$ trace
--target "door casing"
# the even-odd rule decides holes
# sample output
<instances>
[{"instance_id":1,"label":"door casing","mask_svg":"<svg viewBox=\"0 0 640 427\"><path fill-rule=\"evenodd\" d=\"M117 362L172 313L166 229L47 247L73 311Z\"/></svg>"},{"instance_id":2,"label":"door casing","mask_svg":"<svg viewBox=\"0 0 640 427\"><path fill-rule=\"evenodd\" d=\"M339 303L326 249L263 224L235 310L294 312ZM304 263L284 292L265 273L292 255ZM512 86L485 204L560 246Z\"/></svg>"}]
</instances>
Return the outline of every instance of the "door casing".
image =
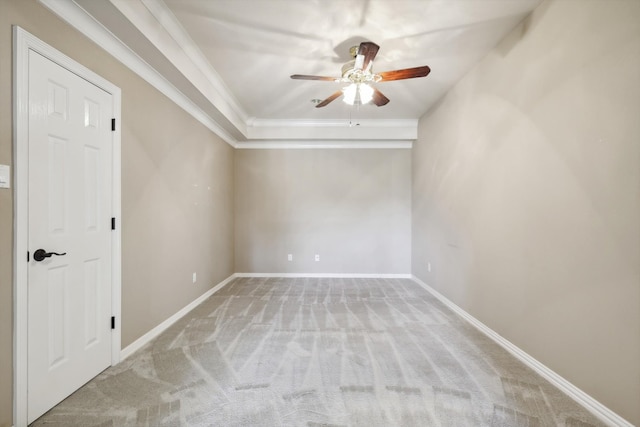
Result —
<instances>
[{"instance_id":1,"label":"door casing","mask_svg":"<svg viewBox=\"0 0 640 427\"><path fill-rule=\"evenodd\" d=\"M116 228L112 232L112 314L116 319L112 337L111 365L115 365L120 361L121 343L121 168L121 92L118 87L21 28L13 26L13 131L13 163L14 207L13 294L14 333L13 338L13 378L14 382L13 399L13 422L16 427L27 426L27 332L27 294L28 274L27 270L28 232L28 166L28 129L29 111L28 84L29 50L34 51L99 87L113 96L113 114L116 121L115 131L112 132L113 155L112 168L112 217L116 218Z\"/></svg>"}]
</instances>

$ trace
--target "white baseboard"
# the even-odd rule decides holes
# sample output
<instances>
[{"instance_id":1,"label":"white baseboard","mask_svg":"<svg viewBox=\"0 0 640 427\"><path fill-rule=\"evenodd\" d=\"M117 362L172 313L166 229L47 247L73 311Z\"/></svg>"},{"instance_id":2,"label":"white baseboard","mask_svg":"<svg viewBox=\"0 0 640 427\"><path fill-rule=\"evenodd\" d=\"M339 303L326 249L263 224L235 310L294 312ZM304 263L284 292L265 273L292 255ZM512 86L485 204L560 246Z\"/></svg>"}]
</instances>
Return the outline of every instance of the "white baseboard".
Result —
<instances>
[{"instance_id":1,"label":"white baseboard","mask_svg":"<svg viewBox=\"0 0 640 427\"><path fill-rule=\"evenodd\" d=\"M173 324L192 310L213 294L219 290L238 276L233 274L212 288L167 319L129 345L125 348L121 350L120 357L121 361L125 359L134 353L159 335Z\"/></svg>"},{"instance_id":2,"label":"white baseboard","mask_svg":"<svg viewBox=\"0 0 640 427\"><path fill-rule=\"evenodd\" d=\"M510 353L566 394L609 426L618 427L634 427L633 425L602 404L549 368L515 345L484 324L414 275L412 279L453 311Z\"/></svg>"},{"instance_id":3,"label":"white baseboard","mask_svg":"<svg viewBox=\"0 0 640 427\"><path fill-rule=\"evenodd\" d=\"M254 277L264 277L268 278L272 277L293 278L382 278L405 279L411 279L414 277L410 274L378 274L338 273L236 273L236 277L245 277L249 278Z\"/></svg>"}]
</instances>

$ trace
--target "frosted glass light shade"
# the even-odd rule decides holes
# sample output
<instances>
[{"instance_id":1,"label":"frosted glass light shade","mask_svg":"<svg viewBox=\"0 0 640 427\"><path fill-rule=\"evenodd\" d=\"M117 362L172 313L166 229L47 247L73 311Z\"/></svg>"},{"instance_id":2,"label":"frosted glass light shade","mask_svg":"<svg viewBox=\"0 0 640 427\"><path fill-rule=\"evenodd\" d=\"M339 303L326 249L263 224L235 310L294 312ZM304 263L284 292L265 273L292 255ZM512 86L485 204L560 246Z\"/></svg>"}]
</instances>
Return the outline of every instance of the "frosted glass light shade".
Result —
<instances>
[{"instance_id":1,"label":"frosted glass light shade","mask_svg":"<svg viewBox=\"0 0 640 427\"><path fill-rule=\"evenodd\" d=\"M343 89L343 93L344 97L343 100L346 104L351 105L360 105L365 104L371 101L373 96L374 91L372 87L367 84L363 83L353 83Z\"/></svg>"},{"instance_id":2,"label":"frosted glass light shade","mask_svg":"<svg viewBox=\"0 0 640 427\"><path fill-rule=\"evenodd\" d=\"M361 104L365 104L369 103L372 99L374 91L372 87L367 84L360 84L359 86L359 90L360 100Z\"/></svg>"},{"instance_id":3,"label":"frosted glass light shade","mask_svg":"<svg viewBox=\"0 0 640 427\"><path fill-rule=\"evenodd\" d=\"M343 100L346 104L353 105L354 105L356 96L357 94L357 85L354 83L343 89L343 92L344 96Z\"/></svg>"}]
</instances>

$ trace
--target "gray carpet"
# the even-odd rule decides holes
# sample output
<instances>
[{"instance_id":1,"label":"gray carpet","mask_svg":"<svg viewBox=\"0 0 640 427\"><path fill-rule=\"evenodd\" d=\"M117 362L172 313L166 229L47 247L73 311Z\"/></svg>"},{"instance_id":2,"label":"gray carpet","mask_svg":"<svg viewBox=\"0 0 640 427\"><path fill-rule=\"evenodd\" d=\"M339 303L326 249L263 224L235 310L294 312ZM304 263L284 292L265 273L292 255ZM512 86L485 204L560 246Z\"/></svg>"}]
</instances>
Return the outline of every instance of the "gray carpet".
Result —
<instances>
[{"instance_id":1,"label":"gray carpet","mask_svg":"<svg viewBox=\"0 0 640 427\"><path fill-rule=\"evenodd\" d=\"M134 355L113 368L107 370L35 422L35 426L345 426L555 426L582 427L603 425L592 415L457 316L412 280L388 279L241 278L230 283Z\"/></svg>"}]
</instances>

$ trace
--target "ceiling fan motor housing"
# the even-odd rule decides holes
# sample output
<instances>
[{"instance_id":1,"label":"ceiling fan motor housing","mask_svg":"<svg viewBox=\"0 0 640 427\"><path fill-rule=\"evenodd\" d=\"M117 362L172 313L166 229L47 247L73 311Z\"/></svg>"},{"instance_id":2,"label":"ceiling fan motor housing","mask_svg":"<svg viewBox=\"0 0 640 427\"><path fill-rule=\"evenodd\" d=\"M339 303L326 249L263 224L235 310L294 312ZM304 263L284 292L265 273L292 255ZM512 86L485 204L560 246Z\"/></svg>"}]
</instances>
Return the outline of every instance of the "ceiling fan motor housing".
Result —
<instances>
[{"instance_id":1,"label":"ceiling fan motor housing","mask_svg":"<svg viewBox=\"0 0 640 427\"><path fill-rule=\"evenodd\" d=\"M341 69L343 78L348 78L348 75L352 72L353 72L355 64L355 59L350 61L349 61L343 65Z\"/></svg>"}]
</instances>

